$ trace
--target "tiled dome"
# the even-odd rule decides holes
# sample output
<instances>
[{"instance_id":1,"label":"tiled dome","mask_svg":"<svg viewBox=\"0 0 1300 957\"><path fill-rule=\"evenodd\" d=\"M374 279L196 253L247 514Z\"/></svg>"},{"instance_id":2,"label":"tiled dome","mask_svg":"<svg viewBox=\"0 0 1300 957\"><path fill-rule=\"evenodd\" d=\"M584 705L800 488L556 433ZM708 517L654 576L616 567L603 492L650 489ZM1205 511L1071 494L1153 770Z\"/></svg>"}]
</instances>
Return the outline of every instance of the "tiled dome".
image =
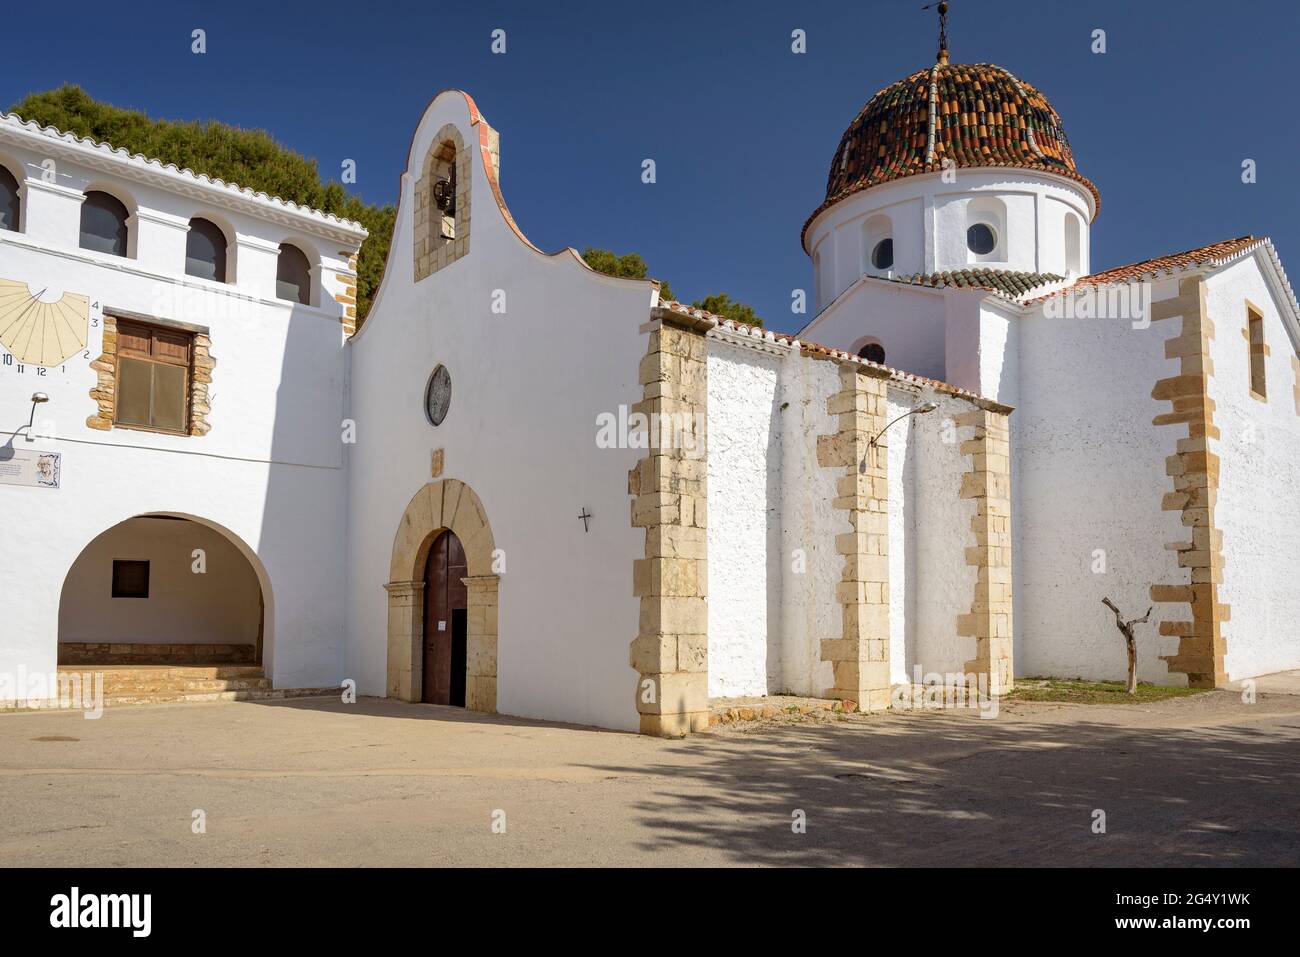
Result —
<instances>
[{"instance_id":1,"label":"tiled dome","mask_svg":"<svg viewBox=\"0 0 1300 957\"><path fill-rule=\"evenodd\" d=\"M1100 207L1100 196L1095 186L1078 173L1060 117L1040 92L995 64L948 64L945 57L931 68L918 71L878 92L867 104L843 134L828 176L826 200L812 216L853 192L912 175L942 171L945 158L953 160L958 168L1005 167L1052 172L1076 180L1089 190Z\"/></svg>"}]
</instances>

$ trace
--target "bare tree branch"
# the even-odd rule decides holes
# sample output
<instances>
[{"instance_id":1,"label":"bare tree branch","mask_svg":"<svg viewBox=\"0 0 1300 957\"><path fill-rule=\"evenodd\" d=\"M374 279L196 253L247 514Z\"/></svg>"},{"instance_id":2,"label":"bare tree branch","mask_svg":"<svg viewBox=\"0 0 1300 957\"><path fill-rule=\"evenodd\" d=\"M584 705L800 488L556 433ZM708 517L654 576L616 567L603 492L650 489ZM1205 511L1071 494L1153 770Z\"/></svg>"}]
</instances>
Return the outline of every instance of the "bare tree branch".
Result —
<instances>
[{"instance_id":1,"label":"bare tree branch","mask_svg":"<svg viewBox=\"0 0 1300 957\"><path fill-rule=\"evenodd\" d=\"M1144 616L1125 622L1119 609L1108 597L1104 597L1101 602L1112 610L1115 616L1116 626L1124 636L1128 657L1127 693L1135 695L1137 686L1136 669L1136 641L1134 633L1134 625L1148 622L1154 606L1148 608L1147 612Z\"/></svg>"},{"instance_id":2,"label":"bare tree branch","mask_svg":"<svg viewBox=\"0 0 1300 957\"><path fill-rule=\"evenodd\" d=\"M1103 597L1102 602L1114 612L1116 619L1117 625L1122 628L1123 623L1120 611L1118 608L1108 597Z\"/></svg>"}]
</instances>

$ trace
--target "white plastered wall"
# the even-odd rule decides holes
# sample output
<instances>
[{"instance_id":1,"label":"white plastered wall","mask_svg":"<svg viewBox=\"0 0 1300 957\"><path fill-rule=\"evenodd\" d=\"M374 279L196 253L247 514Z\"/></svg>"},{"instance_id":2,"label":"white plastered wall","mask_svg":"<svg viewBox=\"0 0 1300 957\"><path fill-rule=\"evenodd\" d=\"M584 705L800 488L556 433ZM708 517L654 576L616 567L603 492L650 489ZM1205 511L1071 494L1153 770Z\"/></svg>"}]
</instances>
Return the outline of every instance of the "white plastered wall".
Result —
<instances>
[{"instance_id":1,"label":"white plastered wall","mask_svg":"<svg viewBox=\"0 0 1300 957\"><path fill-rule=\"evenodd\" d=\"M857 283L813 320L799 335L807 341L855 353L859 342L868 337L880 342L886 353L885 365L945 381L945 330L947 297L943 291L867 278Z\"/></svg>"},{"instance_id":2,"label":"white plastered wall","mask_svg":"<svg viewBox=\"0 0 1300 957\"><path fill-rule=\"evenodd\" d=\"M1231 618L1222 626L1226 640L1225 669L1232 680L1300 667L1300 509L1295 502L1294 481L1300 474L1300 416L1297 412L1293 338L1282 321L1284 305L1261 271L1262 251L1206 278L1206 307L1216 332L1210 348L1215 369L1208 385L1220 438L1211 448L1221 458L1216 522L1223 536L1224 576L1218 599L1231 607ZM1266 402L1251 397L1248 341L1241 335L1247 320L1247 302L1263 315L1265 342L1271 353L1265 357Z\"/></svg>"},{"instance_id":3,"label":"white plastered wall","mask_svg":"<svg viewBox=\"0 0 1300 957\"><path fill-rule=\"evenodd\" d=\"M1011 425L1013 484L1013 534L1016 575L1016 673L1023 676L1047 675L1111 680L1124 677L1127 666L1124 642L1101 598L1109 596L1131 619L1141 616L1151 604L1150 585L1189 583L1190 577L1165 545L1187 538L1178 511L1161 511L1162 497L1174 488L1164 468L1186 427L1152 425L1153 418L1169 411L1169 403L1150 397L1157 380L1179 374L1179 360L1165 358L1164 341L1178 334L1181 319L1166 319L1136 329L1132 320L1047 318L1041 305L1016 320L1013 342L1020 383ZM1158 656L1176 651L1177 639L1158 637L1154 625L1139 631L1138 672L1141 681L1181 684L1186 679L1170 673ZM1177 280L1158 282L1152 295L1156 301L1177 295ZM1185 618L1187 607L1158 606L1152 617Z\"/></svg>"},{"instance_id":4,"label":"white plastered wall","mask_svg":"<svg viewBox=\"0 0 1300 957\"><path fill-rule=\"evenodd\" d=\"M219 198L200 198L110 171L126 159L95 158L93 169L59 153L56 183L42 182L40 161L59 144L17 146L5 141L3 151L27 178L21 233L0 232L0 278L25 282L47 302L67 293L83 294L100 307L92 313L86 349L44 374L9 363L0 372L0 446L28 419L33 391L48 393L49 402L38 407L34 442L24 432L13 438L14 448L62 454L61 487L55 489L0 484L5 541L18 544L0 553L0 595L13 596L0 637L0 672L48 673L55 668L64 582L79 554L102 532L139 514L166 513L192 517L214 528L252 563L267 597L264 664L277 688L333 685L339 680L345 610L342 587L345 508L341 430L344 411L343 307L332 300L348 246L339 229L265 201L213 210ZM181 436L118 428L105 432L85 425L98 408L90 393L98 378L89 364L103 352L102 311L130 313L208 328L214 357L207 436ZM135 258L119 258L78 248L81 190L109 185L137 212ZM183 274L186 223L194 215L218 216L237 232L234 283L210 282ZM274 249L292 235L320 253L318 307L274 299Z\"/></svg>"},{"instance_id":5,"label":"white plastered wall","mask_svg":"<svg viewBox=\"0 0 1300 957\"><path fill-rule=\"evenodd\" d=\"M827 412L827 399L841 389L838 371L834 362L814 360L793 351L784 360L780 419L782 426L782 602L781 619L783 631L782 680L780 690L802 695L819 696L834 683L831 664L820 659L820 639L838 637L842 626L836 591L844 561L835 549L835 536L850 529L843 513L833 509L837 479L843 470L819 467L816 458L817 436L835 433L838 419Z\"/></svg>"},{"instance_id":6,"label":"white plastered wall","mask_svg":"<svg viewBox=\"0 0 1300 957\"><path fill-rule=\"evenodd\" d=\"M784 564L781 537L782 501L782 414L779 408L781 356L710 337L708 365L708 610L709 694L713 697L768 694L782 683L782 638L780 615Z\"/></svg>"},{"instance_id":7,"label":"white plastered wall","mask_svg":"<svg viewBox=\"0 0 1300 957\"><path fill-rule=\"evenodd\" d=\"M708 546L709 550L709 692L712 697L789 693L818 696L832 683L831 665L820 660L820 640L838 635L842 620L835 592L844 560L835 549L835 536L849 530L844 516L832 508L839 470L820 467L816 461L816 437L834 432L838 423L826 410L827 399L841 388L835 363L808 359L789 347L764 338L713 333L710 337L709 380Z\"/></svg>"},{"instance_id":8,"label":"white plastered wall","mask_svg":"<svg viewBox=\"0 0 1300 957\"><path fill-rule=\"evenodd\" d=\"M817 252L824 269L817 286L817 307L820 312L864 274L895 277L976 268L984 268L1065 275L1068 267L1064 238L1066 213L1073 213L1079 220L1079 271L1088 272L1090 253L1089 234L1095 200L1079 183L1061 177L1014 169L960 169L954 182L945 182L941 173L910 176L854 193L818 214L807 230L804 249ZM883 271L872 266L867 242L881 237L874 230L862 228L870 219L888 215L893 227L894 267ZM967 244L967 228L978 221L994 226L998 242L992 253L982 256L972 253Z\"/></svg>"},{"instance_id":9,"label":"white plastered wall","mask_svg":"<svg viewBox=\"0 0 1300 957\"><path fill-rule=\"evenodd\" d=\"M831 665L821 660L820 641L841 636L841 607L835 593L845 565L834 540L852 529L845 513L833 506L843 468L819 466L816 455L817 436L835 434L838 419L827 412L827 399L842 389L837 364L770 344L737 343L710 338L709 571L709 672L711 697L788 693L819 696L832 684ZM970 612L977 570L966 564L966 549L976 543L971 525L976 502L959 496L969 457L962 455L954 417L974 406L920 383L893 383L888 391L888 422L931 400L940 404L936 413L904 417L888 431L891 678L896 682L911 681L916 664L924 671L957 672L974 654L974 640L956 635L957 616Z\"/></svg>"},{"instance_id":10,"label":"white plastered wall","mask_svg":"<svg viewBox=\"0 0 1300 957\"><path fill-rule=\"evenodd\" d=\"M909 668L916 654L916 537L918 502L916 483L917 451L912 442L913 430L925 424L912 415L891 426L884 440L887 444L887 478L889 493L888 534L891 682L900 684L909 680ZM919 400L915 391L891 387L888 392L886 422L892 422L916 406Z\"/></svg>"},{"instance_id":11,"label":"white plastered wall","mask_svg":"<svg viewBox=\"0 0 1300 957\"><path fill-rule=\"evenodd\" d=\"M454 91L440 94L424 113L413 137L385 279L371 314L351 343L351 410L357 424L357 443L349 448L348 631L345 672L365 695L386 693L389 564L399 522L415 491L431 480L431 453L443 449L444 477L464 481L480 499L503 563L498 596L497 708L502 713L632 730L638 727L635 697L637 674L628 664L629 646L638 633L638 602L632 592L632 560L644 555L644 530L631 527L628 471L645 454L638 448L598 448L598 415L623 411L643 398L637 370L647 350L651 283L616 279L591 272L570 250L549 256L533 248L507 221L491 188L466 96ZM413 266L413 193L423 160L439 128L454 123L471 152L471 209L467 253L416 284ZM429 376L438 364L446 365L453 383L448 415L434 428L424 414L423 395ZM589 513L589 532L578 515Z\"/></svg>"},{"instance_id":12,"label":"white plastered wall","mask_svg":"<svg viewBox=\"0 0 1300 957\"><path fill-rule=\"evenodd\" d=\"M907 627L906 679L912 679L918 664L924 673L959 673L976 652L974 639L956 635L957 616L970 612L978 570L966 563L966 549L976 544L971 522L976 512L976 500L961 497L962 475L970 467L970 458L960 452L962 437L970 432L956 427L956 416L974 408L969 402L925 388L908 401L897 403L897 415L922 402L935 401L940 407L931 413L911 417L890 430L891 442L895 431L907 424L908 478L902 507L912 516L902 539L908 555L908 606L914 620ZM891 492L891 524L899 504ZM896 539L891 532L891 565ZM895 680L901 680L896 663L893 668Z\"/></svg>"}]
</instances>

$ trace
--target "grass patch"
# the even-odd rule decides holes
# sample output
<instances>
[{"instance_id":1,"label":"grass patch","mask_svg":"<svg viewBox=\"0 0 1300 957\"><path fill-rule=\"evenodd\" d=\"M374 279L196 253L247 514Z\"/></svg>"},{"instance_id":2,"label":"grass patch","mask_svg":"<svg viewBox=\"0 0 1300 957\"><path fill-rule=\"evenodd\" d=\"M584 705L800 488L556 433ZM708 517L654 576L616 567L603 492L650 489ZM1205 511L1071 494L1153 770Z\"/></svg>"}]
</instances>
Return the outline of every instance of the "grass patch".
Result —
<instances>
[{"instance_id":1,"label":"grass patch","mask_svg":"<svg viewBox=\"0 0 1300 957\"><path fill-rule=\"evenodd\" d=\"M1010 701L1031 701L1094 704L1123 704L1151 702L1203 693L1204 689L1160 686L1139 682L1135 695L1128 695L1123 682L1096 682L1073 679L1039 678L1016 679L1014 690L1002 699Z\"/></svg>"}]
</instances>

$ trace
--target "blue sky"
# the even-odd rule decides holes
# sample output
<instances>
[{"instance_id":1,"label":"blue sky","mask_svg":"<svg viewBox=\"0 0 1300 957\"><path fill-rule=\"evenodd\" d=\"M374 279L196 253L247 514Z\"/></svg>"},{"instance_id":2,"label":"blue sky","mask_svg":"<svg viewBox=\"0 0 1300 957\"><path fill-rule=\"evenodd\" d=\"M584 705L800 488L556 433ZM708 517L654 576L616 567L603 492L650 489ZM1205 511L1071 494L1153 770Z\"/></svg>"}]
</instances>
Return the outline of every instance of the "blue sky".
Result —
<instances>
[{"instance_id":1,"label":"blue sky","mask_svg":"<svg viewBox=\"0 0 1300 957\"><path fill-rule=\"evenodd\" d=\"M79 83L96 97L158 117L217 120L267 130L336 177L344 158L358 161L358 191L368 202L392 201L413 126L432 93L450 86L468 90L502 138L502 186L516 221L542 249L593 245L640 253L681 299L722 291L754 304L773 329L794 330L789 291L811 285L809 262L799 246L800 226L823 198L827 169L842 131L876 90L933 61L937 18L917 0L605 3L567 2L263 3L59 4L10 4L5 14L9 37L0 78L0 105L65 82ZM1093 0L1086 4L1031 0L952 0L949 33L954 62L996 62L1041 89L1062 115L1080 169L1102 191L1102 210L1093 228L1093 270L1249 233L1271 236L1292 273L1300 278L1300 108L1294 46L1300 7L1284 0ZM645 186L639 176L643 158L657 161L658 183ZM208 53L189 52L194 28L207 30ZM507 54L490 53L490 33L506 29ZM1094 28L1107 30L1107 54L1089 51ZM1241 184L1244 158L1258 162L1258 183ZM789 52L794 28L807 32L808 53Z\"/></svg>"}]
</instances>

